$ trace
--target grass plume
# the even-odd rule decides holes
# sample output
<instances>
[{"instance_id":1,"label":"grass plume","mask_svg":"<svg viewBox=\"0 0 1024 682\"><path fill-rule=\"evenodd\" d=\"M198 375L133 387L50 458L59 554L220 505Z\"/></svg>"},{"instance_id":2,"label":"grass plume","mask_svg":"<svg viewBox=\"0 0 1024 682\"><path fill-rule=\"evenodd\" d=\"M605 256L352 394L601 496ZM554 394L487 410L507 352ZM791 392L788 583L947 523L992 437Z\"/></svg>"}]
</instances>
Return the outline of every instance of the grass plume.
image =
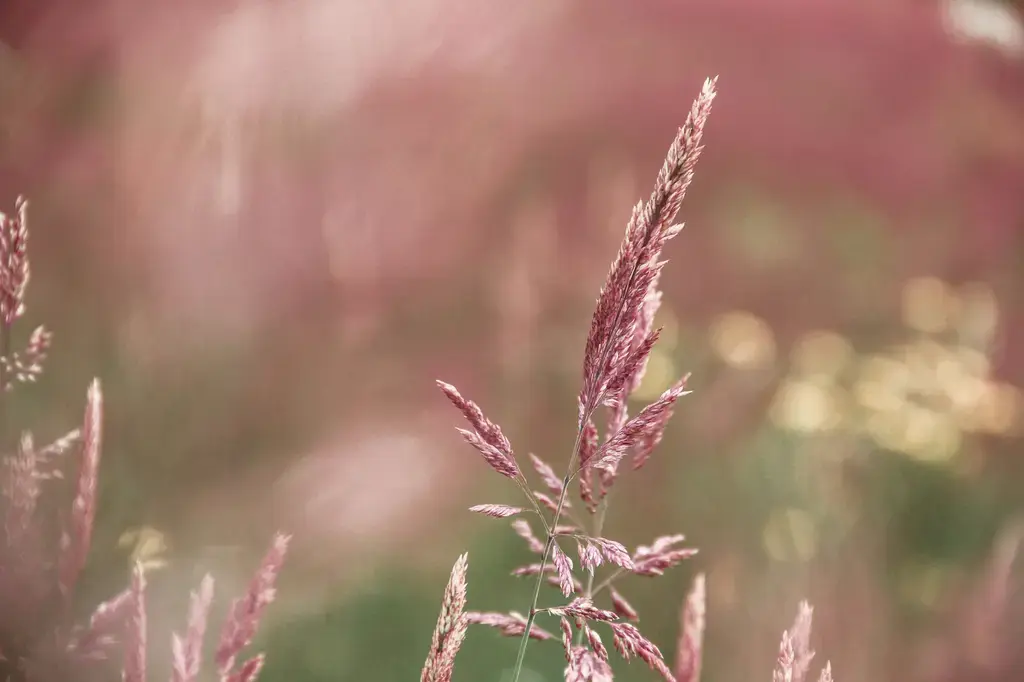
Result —
<instances>
[{"instance_id":1,"label":"grass plume","mask_svg":"<svg viewBox=\"0 0 1024 682\"><path fill-rule=\"evenodd\" d=\"M15 451L0 461L0 526L3 536L0 547L0 680L7 682L65 682L111 656L120 644L123 682L145 682L147 676L146 578L141 565L133 567L127 588L99 605L84 624L75 625L70 617L75 591L90 554L97 507L97 493L103 441L104 398L99 378L87 388L82 425L40 448L30 432L21 432ZM6 427L6 402L19 385L34 382L41 376L54 337L42 327L35 327L23 351L11 350L12 326L25 315L27 286L30 276L28 202L19 196L12 216L0 213L0 393L0 423ZM287 551L288 537L278 534L246 594L234 602L222 632L216 658L218 679L222 682L254 682L263 663L262 654L237 663L237 658L249 644L267 607L274 597L273 587ZM207 576L193 597L185 636L172 639L173 677L174 682L193 682L199 678L200 654L214 582ZM70 478L73 490L69 512L56 539L46 533L53 519L46 518L37 501L49 494L52 481Z\"/></svg>"}]
</instances>

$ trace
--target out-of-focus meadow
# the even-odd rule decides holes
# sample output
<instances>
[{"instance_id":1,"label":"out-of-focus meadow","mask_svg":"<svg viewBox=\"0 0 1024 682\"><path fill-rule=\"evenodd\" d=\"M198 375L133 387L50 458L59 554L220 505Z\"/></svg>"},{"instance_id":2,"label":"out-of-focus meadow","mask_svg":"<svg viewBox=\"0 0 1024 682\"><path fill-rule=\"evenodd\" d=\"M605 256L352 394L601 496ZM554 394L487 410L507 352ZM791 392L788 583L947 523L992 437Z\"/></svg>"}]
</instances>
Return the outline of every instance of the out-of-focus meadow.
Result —
<instances>
[{"instance_id":1,"label":"out-of-focus meadow","mask_svg":"<svg viewBox=\"0 0 1024 682\"><path fill-rule=\"evenodd\" d=\"M768 679L780 637L804 596L815 605L815 646L841 682L1024 680L1024 559L1010 572L1008 597L996 595L1024 509L1024 28L983 5L912 0L522 0L515 2L340 0L157 2L16 0L0 4L0 196L6 210L20 192L32 200L30 316L56 333L46 376L14 402L18 422L53 437L78 416L81 390L95 374L105 383L107 426L98 526L82 609L124 584L131 555L151 564L153 666L167 663L167 632L184 621L187 591L206 570L218 577L218 594L234 594L275 529L294 533L294 545L261 644L269 653L264 681L415 680L427 649L447 571L459 552L470 551L470 609L527 610L529 585L507 575L527 554L506 523L468 515L469 504L518 501L516 488L490 471L452 428L460 420L433 385L438 377L455 382L501 424L517 449L563 465L573 440L583 345L592 305L635 202L648 194L668 144L707 75L721 76L703 157L682 212L687 228L667 249L661 339L641 392L651 399L687 370L692 384L650 465L619 482L608 534L631 546L679 531L702 553L666 578L624 584L648 635L672 656L680 603L695 572L709 574L705 681ZM456 680L498 679L514 662L516 641L473 629L456 663ZM559 646L538 644L528 652L528 680L557 680L564 663ZM623 680L654 679L641 663L617 670Z\"/></svg>"}]
</instances>

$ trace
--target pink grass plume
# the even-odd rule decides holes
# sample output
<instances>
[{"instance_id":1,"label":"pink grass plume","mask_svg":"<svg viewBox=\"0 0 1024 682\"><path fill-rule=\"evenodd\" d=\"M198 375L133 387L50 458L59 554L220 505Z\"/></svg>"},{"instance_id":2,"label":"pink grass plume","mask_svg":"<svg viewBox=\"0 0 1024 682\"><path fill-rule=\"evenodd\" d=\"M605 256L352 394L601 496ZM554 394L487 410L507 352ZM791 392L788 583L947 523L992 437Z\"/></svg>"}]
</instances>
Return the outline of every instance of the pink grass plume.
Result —
<instances>
[{"instance_id":1,"label":"pink grass plume","mask_svg":"<svg viewBox=\"0 0 1024 682\"><path fill-rule=\"evenodd\" d=\"M265 662L265 654L261 653L248 659L244 662L235 670L221 678L221 682L254 682L257 678L263 667Z\"/></svg>"},{"instance_id":2,"label":"pink grass plume","mask_svg":"<svg viewBox=\"0 0 1024 682\"><path fill-rule=\"evenodd\" d=\"M579 427L583 426L593 409L608 397L609 384L617 376L623 381L628 373L625 368L632 348L637 327L643 323L645 303L656 287L657 280L664 263L660 258L665 243L680 232L682 225L671 225L693 177L693 170L702 150L703 130L716 94L716 79L708 79L671 146L649 199L635 207L618 254L612 265L596 305L586 343L583 366L583 386L579 395Z\"/></svg>"},{"instance_id":3,"label":"pink grass plume","mask_svg":"<svg viewBox=\"0 0 1024 682\"><path fill-rule=\"evenodd\" d=\"M524 634L526 625L526 618L517 612L513 611L508 613L492 612L467 612L467 623L482 625L497 629L503 636L512 637L519 637ZM530 631L530 638L539 641L554 640L554 636L534 623Z\"/></svg>"},{"instance_id":4,"label":"pink grass plume","mask_svg":"<svg viewBox=\"0 0 1024 682\"><path fill-rule=\"evenodd\" d=\"M122 672L122 682L146 682L147 662L146 652L147 642L147 617L145 599L145 588L146 584L142 564L136 563L133 569L131 583L131 612L127 620L126 633L124 641L124 660Z\"/></svg>"},{"instance_id":5,"label":"pink grass plume","mask_svg":"<svg viewBox=\"0 0 1024 682\"><path fill-rule=\"evenodd\" d=\"M455 657L464 640L469 621L465 611L467 592L468 554L463 554L458 559L452 569L449 581L444 592L441 609L434 631L430 649L421 673L421 682L450 682L452 675Z\"/></svg>"},{"instance_id":6,"label":"pink grass plume","mask_svg":"<svg viewBox=\"0 0 1024 682\"><path fill-rule=\"evenodd\" d=\"M214 585L212 577L207 574L201 581L199 589L191 595L186 629L183 635L172 634L172 682L196 682L200 673L202 650L213 593Z\"/></svg>"},{"instance_id":7,"label":"pink grass plume","mask_svg":"<svg viewBox=\"0 0 1024 682\"><path fill-rule=\"evenodd\" d=\"M245 595L233 602L222 630L215 654L216 667L222 678L232 673L239 653L250 644L265 610L275 597L275 583L281 569L287 550L290 536L277 533L257 572L251 581Z\"/></svg>"},{"instance_id":8,"label":"pink grass plume","mask_svg":"<svg viewBox=\"0 0 1024 682\"><path fill-rule=\"evenodd\" d=\"M454 386L438 380L437 384L456 408L460 410L474 430L458 429L466 441L480 452L486 461L495 471L509 478L519 478L521 474L510 443L498 425L487 419L480 408L472 401L464 398Z\"/></svg>"},{"instance_id":9,"label":"pink grass plume","mask_svg":"<svg viewBox=\"0 0 1024 682\"><path fill-rule=\"evenodd\" d=\"M30 271L27 247L29 234L27 215L28 201L19 195L15 203L16 216L10 216L0 213L0 322L9 328L24 312L24 295L30 276Z\"/></svg>"},{"instance_id":10,"label":"pink grass plume","mask_svg":"<svg viewBox=\"0 0 1024 682\"><path fill-rule=\"evenodd\" d=\"M69 597L85 564L90 547L95 514L98 471L101 451L103 403L99 380L95 378L88 391L82 431L82 452L75 497L72 506L69 530L62 535L58 565L58 579L61 593Z\"/></svg>"},{"instance_id":11,"label":"pink grass plume","mask_svg":"<svg viewBox=\"0 0 1024 682\"><path fill-rule=\"evenodd\" d=\"M681 380L666 391L653 403L647 406L631 419L609 440L600 447L594 458L592 467L602 469L612 469L633 448L643 442L658 442L672 412L672 407L679 397L687 394L685 380Z\"/></svg>"},{"instance_id":12,"label":"pink grass plume","mask_svg":"<svg viewBox=\"0 0 1024 682\"><path fill-rule=\"evenodd\" d=\"M674 673L676 682L698 682L701 673L706 605L706 590L704 574L698 574L686 599L680 617L680 629Z\"/></svg>"}]
</instances>

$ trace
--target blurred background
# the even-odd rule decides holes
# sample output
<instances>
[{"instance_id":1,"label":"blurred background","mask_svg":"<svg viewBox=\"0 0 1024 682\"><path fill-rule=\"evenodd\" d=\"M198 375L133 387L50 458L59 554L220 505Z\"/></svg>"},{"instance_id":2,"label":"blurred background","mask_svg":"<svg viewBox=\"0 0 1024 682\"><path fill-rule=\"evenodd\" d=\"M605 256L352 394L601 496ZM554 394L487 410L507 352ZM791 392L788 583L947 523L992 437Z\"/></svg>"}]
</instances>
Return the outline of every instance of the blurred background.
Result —
<instances>
[{"instance_id":1,"label":"blurred background","mask_svg":"<svg viewBox=\"0 0 1024 682\"><path fill-rule=\"evenodd\" d=\"M802 597L816 605L814 645L842 682L1024 680L1024 559L1014 562L1024 509L1024 45L1019 4L958 0L519 0L290 0L6 0L0 4L0 201L7 212L20 192L31 199L33 273L23 334L44 321L55 333L55 347L41 384L20 390L14 413L42 439L59 436L77 420L90 377L104 381L108 422L98 524L82 610L123 586L133 556L153 566L152 665L167 665L170 628L183 628L187 594L207 570L217 577L219 599L241 591L275 529L294 533L293 550L259 643L269 654L263 681L414 680L425 657L448 571L460 552L470 551L470 608L526 610L530 585L507 575L529 555L505 523L467 514L469 504L517 501L517 490L488 469L452 428L461 420L433 385L436 377L454 383L503 426L522 458L530 450L563 467L572 442L583 345L592 306L634 203L648 194L666 149L705 77L718 74L720 91L682 218L689 225L666 251L664 332L640 394L650 400L686 371L692 387L649 466L620 480L606 533L633 548L665 533L682 532L702 553L656 582L635 578L622 585L648 635L673 659L679 607L696 571L709 574L705 681L768 680L779 642ZM456 663L456 680L499 679L512 667L517 642L474 628ZM559 645L531 646L526 680L559 680L564 662ZM655 679L642 664L615 665L621 680Z\"/></svg>"}]
</instances>

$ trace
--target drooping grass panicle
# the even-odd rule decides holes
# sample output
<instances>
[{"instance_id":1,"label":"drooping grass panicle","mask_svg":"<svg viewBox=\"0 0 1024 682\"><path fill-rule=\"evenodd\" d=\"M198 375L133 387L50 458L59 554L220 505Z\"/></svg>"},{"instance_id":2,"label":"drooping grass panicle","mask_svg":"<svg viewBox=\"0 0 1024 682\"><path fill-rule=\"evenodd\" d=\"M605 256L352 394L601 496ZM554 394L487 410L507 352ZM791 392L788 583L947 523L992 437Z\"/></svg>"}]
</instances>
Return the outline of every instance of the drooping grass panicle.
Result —
<instances>
[{"instance_id":1,"label":"drooping grass panicle","mask_svg":"<svg viewBox=\"0 0 1024 682\"><path fill-rule=\"evenodd\" d=\"M647 663L649 667L657 672L668 682L674 682L674 677L672 672L665 663L660 649L643 635L635 625L621 622L610 624L613 634L613 643L616 650L628 661L631 657L635 656Z\"/></svg>"},{"instance_id":2,"label":"drooping grass panicle","mask_svg":"<svg viewBox=\"0 0 1024 682\"><path fill-rule=\"evenodd\" d=\"M592 574L603 563L603 558L600 551L597 546L590 542L585 538L577 538L577 553L580 559L580 565L582 569L587 571Z\"/></svg>"},{"instance_id":3,"label":"drooping grass panicle","mask_svg":"<svg viewBox=\"0 0 1024 682\"><path fill-rule=\"evenodd\" d=\"M567 597L574 593L575 589L572 572L573 568L573 562L559 547L556 541L552 546L552 561L555 567L559 585L563 595Z\"/></svg>"},{"instance_id":4,"label":"drooping grass panicle","mask_svg":"<svg viewBox=\"0 0 1024 682\"><path fill-rule=\"evenodd\" d=\"M450 682L453 670L455 657L464 639L469 622L466 613L468 554L462 554L456 562L453 568L443 597L441 609L434 631L430 649L421 673L421 682Z\"/></svg>"},{"instance_id":5,"label":"drooping grass panicle","mask_svg":"<svg viewBox=\"0 0 1024 682\"><path fill-rule=\"evenodd\" d=\"M609 586L608 591L610 599L613 605L613 609L620 617L630 621L639 622L639 614L635 609L625 598L621 593L612 586Z\"/></svg>"},{"instance_id":6,"label":"drooping grass panicle","mask_svg":"<svg viewBox=\"0 0 1024 682\"><path fill-rule=\"evenodd\" d=\"M570 617L576 619L581 619L602 622L611 622L616 621L620 618L615 612L602 609L595 606L591 600L581 597L577 597L571 602L563 607L550 607L544 610L551 614L560 617Z\"/></svg>"},{"instance_id":7,"label":"drooping grass panicle","mask_svg":"<svg viewBox=\"0 0 1024 682\"><path fill-rule=\"evenodd\" d=\"M571 656L573 636L572 627L568 619L563 615L560 620L561 639L567 662L571 662Z\"/></svg>"},{"instance_id":8,"label":"drooping grass panicle","mask_svg":"<svg viewBox=\"0 0 1024 682\"><path fill-rule=\"evenodd\" d=\"M469 508L470 511L495 518L505 518L522 513L524 509L520 507L496 504L481 504Z\"/></svg>"},{"instance_id":9,"label":"drooping grass panicle","mask_svg":"<svg viewBox=\"0 0 1024 682\"><path fill-rule=\"evenodd\" d=\"M551 465L546 462L535 454L530 453L529 457L534 468L552 495L559 497L563 490L563 484L562 480L555 472Z\"/></svg>"},{"instance_id":10,"label":"drooping grass panicle","mask_svg":"<svg viewBox=\"0 0 1024 682\"><path fill-rule=\"evenodd\" d=\"M454 386L438 380L437 384L449 399L463 414L473 428L472 430L459 429L465 440L479 451L490 466L499 473L510 478L519 478L521 474L510 443L498 425L487 419L480 408L473 402L464 398Z\"/></svg>"},{"instance_id":11,"label":"drooping grass panicle","mask_svg":"<svg viewBox=\"0 0 1024 682\"><path fill-rule=\"evenodd\" d=\"M581 440L579 463L580 470L578 475L580 499L591 514L597 512L599 499L595 495L592 464L593 458L598 449L599 433L592 419L588 419L584 425L580 440Z\"/></svg>"},{"instance_id":12,"label":"drooping grass panicle","mask_svg":"<svg viewBox=\"0 0 1024 682\"><path fill-rule=\"evenodd\" d=\"M540 554L544 552L545 546L534 534L529 523L523 519L518 519L512 522L512 526L516 533L527 542L527 545L531 552Z\"/></svg>"},{"instance_id":13,"label":"drooping grass panicle","mask_svg":"<svg viewBox=\"0 0 1024 682\"><path fill-rule=\"evenodd\" d=\"M574 646L569 655L569 659L564 676L566 682L611 682L613 678L613 672L606 658L601 657L598 653L584 646Z\"/></svg>"},{"instance_id":14,"label":"drooping grass panicle","mask_svg":"<svg viewBox=\"0 0 1024 682\"><path fill-rule=\"evenodd\" d=\"M512 611L507 613L493 612L478 612L472 611L467 613L467 623L483 625L497 629L503 636L514 637L522 636L525 631L527 620L522 614ZM555 636L534 624L530 631L530 638L539 641L551 640Z\"/></svg>"},{"instance_id":15,"label":"drooping grass panicle","mask_svg":"<svg viewBox=\"0 0 1024 682\"><path fill-rule=\"evenodd\" d=\"M633 573L642 576L660 576L669 568L676 566L681 562L694 556L699 552L696 548L677 547L678 543L685 541L685 536L678 534L658 537L651 546L640 546L633 555Z\"/></svg>"}]
</instances>

